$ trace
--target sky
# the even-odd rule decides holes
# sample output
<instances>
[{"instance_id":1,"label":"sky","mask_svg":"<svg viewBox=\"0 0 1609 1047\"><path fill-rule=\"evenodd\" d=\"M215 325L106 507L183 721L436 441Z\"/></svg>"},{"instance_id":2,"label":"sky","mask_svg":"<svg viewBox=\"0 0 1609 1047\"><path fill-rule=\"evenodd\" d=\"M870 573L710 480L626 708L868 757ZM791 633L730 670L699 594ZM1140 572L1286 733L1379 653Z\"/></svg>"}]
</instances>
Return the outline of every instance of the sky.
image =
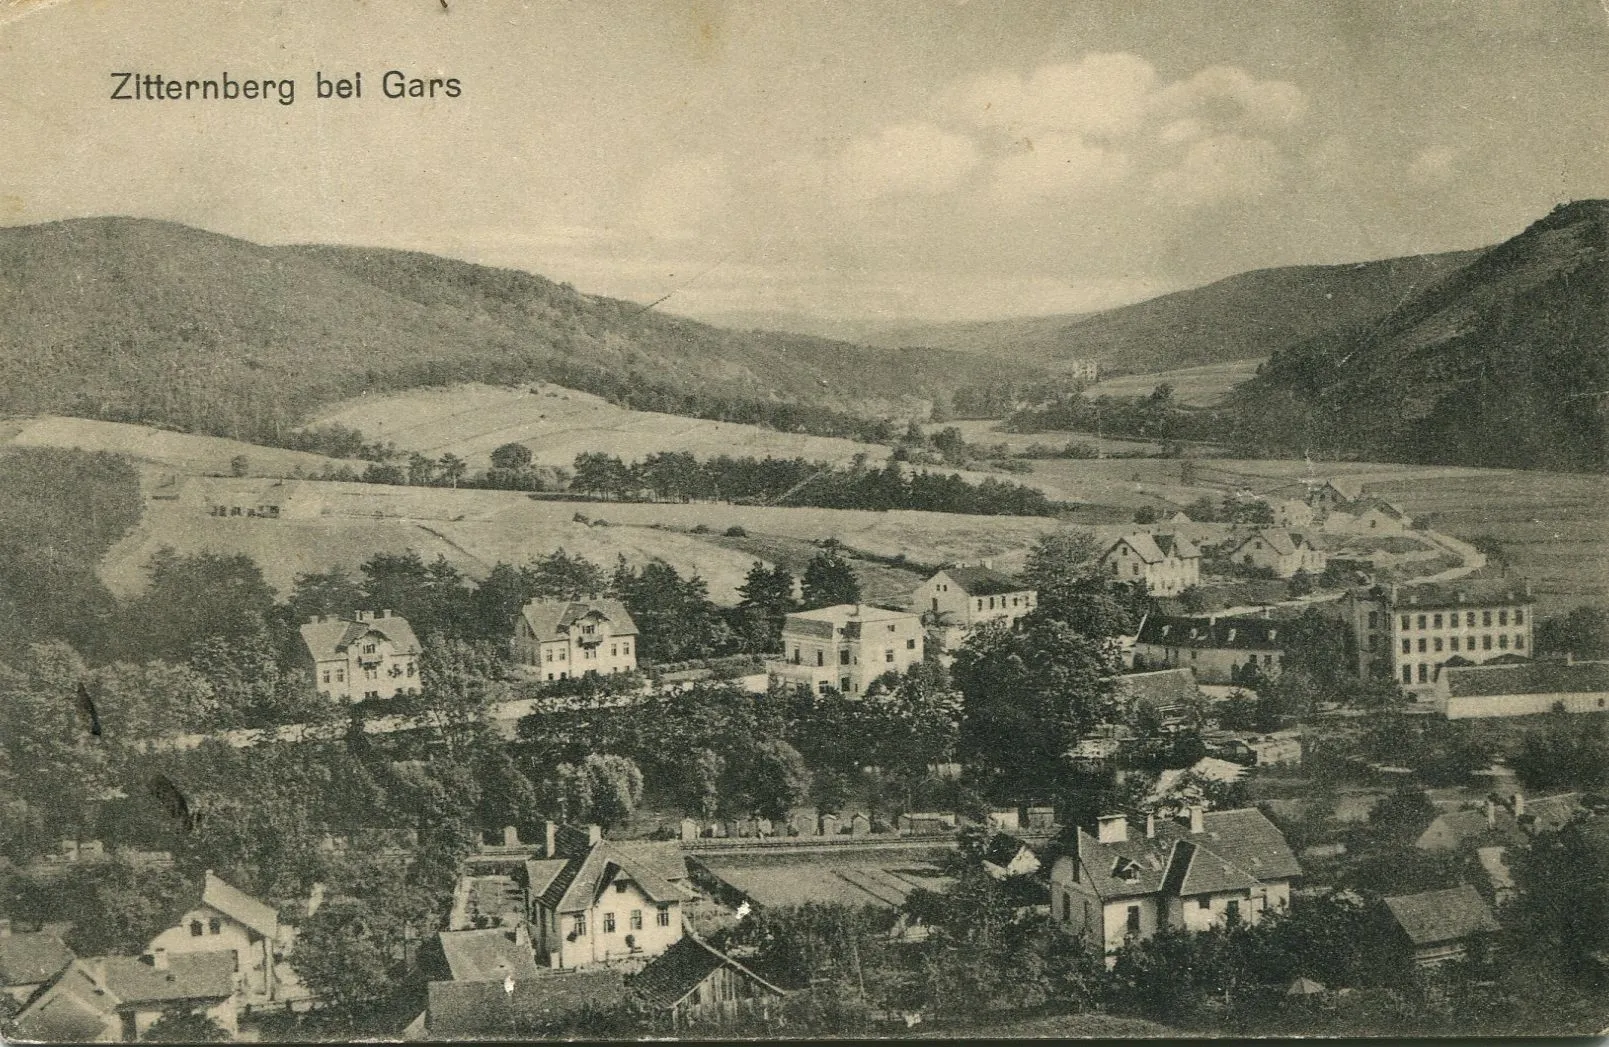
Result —
<instances>
[{"instance_id":1,"label":"sky","mask_svg":"<svg viewBox=\"0 0 1609 1047\"><path fill-rule=\"evenodd\" d=\"M1561 201L1609 194L1609 8L1595 0L1223 0L1015 2L499 0L0 0L0 226L113 213L167 219L264 243L327 242L415 249L536 272L587 291L647 302L687 315L790 314L865 324L984 319L1103 309L1260 267L1350 261L1489 245L1513 235ZM116 71L214 79L294 78L296 101L112 101ZM394 68L406 78L458 78L459 97L385 99L381 75ZM332 79L363 72L362 99L316 99L315 72Z\"/></svg>"}]
</instances>

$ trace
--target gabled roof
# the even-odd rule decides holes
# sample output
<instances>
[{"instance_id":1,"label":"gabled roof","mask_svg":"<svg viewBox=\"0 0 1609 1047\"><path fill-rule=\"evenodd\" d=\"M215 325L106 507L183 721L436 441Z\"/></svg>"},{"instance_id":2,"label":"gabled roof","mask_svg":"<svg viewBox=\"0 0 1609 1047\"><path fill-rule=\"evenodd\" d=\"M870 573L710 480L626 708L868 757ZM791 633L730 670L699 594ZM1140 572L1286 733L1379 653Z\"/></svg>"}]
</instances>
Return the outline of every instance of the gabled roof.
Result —
<instances>
[{"instance_id":1,"label":"gabled roof","mask_svg":"<svg viewBox=\"0 0 1609 1047\"><path fill-rule=\"evenodd\" d=\"M570 865L570 860L561 858L533 859L526 861L527 888L532 899L540 899L554 881Z\"/></svg>"},{"instance_id":2,"label":"gabled roof","mask_svg":"<svg viewBox=\"0 0 1609 1047\"><path fill-rule=\"evenodd\" d=\"M650 1006L659 1009L668 1009L680 1003L712 974L723 967L731 968L752 983L777 996L785 995L785 991L764 979L742 964L717 950L695 935L687 934L630 979L629 984Z\"/></svg>"},{"instance_id":3,"label":"gabled roof","mask_svg":"<svg viewBox=\"0 0 1609 1047\"><path fill-rule=\"evenodd\" d=\"M1292 878L1301 875L1301 868L1283 835L1260 810L1252 807L1225 811L1209 811L1204 814L1204 835L1195 838L1204 846L1262 881Z\"/></svg>"},{"instance_id":4,"label":"gabled roof","mask_svg":"<svg viewBox=\"0 0 1609 1047\"><path fill-rule=\"evenodd\" d=\"M522 979L539 976L540 972L535 963L532 949L511 939L509 933L497 928L439 932L439 942L454 981L504 980L507 976Z\"/></svg>"},{"instance_id":5,"label":"gabled roof","mask_svg":"<svg viewBox=\"0 0 1609 1047\"><path fill-rule=\"evenodd\" d=\"M75 955L56 935L43 932L22 932L0 937L0 987L7 987L40 984L48 981L74 961Z\"/></svg>"},{"instance_id":6,"label":"gabled roof","mask_svg":"<svg viewBox=\"0 0 1609 1047\"><path fill-rule=\"evenodd\" d=\"M1002 868L1007 867L1027 846L1023 841L1008 833L1000 832L990 837L982 856L983 860Z\"/></svg>"},{"instance_id":7,"label":"gabled roof","mask_svg":"<svg viewBox=\"0 0 1609 1047\"><path fill-rule=\"evenodd\" d=\"M1126 841L1103 844L1082 829L1078 831L1077 854L1096 893L1103 898L1133 897L1161 892L1193 894L1250 887L1262 882L1299 877L1301 869L1280 831L1258 810L1249 808L1204 813L1202 834L1190 834L1188 827L1164 818L1155 820L1155 837L1146 838L1142 830L1130 825Z\"/></svg>"},{"instance_id":8,"label":"gabled roof","mask_svg":"<svg viewBox=\"0 0 1609 1047\"><path fill-rule=\"evenodd\" d=\"M1029 587L1008 575L995 569L981 566L946 567L943 571L961 591L970 596L987 596L1026 591Z\"/></svg>"},{"instance_id":9,"label":"gabled roof","mask_svg":"<svg viewBox=\"0 0 1609 1047\"><path fill-rule=\"evenodd\" d=\"M539 903L548 910L561 913L582 911L591 908L608 883L622 875L635 883L653 902L666 903L684 900L687 895L659 874L652 862L641 860L608 841L602 841L589 849L585 855L568 859L564 867L553 876L539 897Z\"/></svg>"},{"instance_id":10,"label":"gabled roof","mask_svg":"<svg viewBox=\"0 0 1609 1047\"><path fill-rule=\"evenodd\" d=\"M427 1032L434 1038L525 1034L540 1030L543 1024L589 1008L612 1008L624 1001L624 977L619 970L605 966L575 970L546 972L525 981L516 980L510 992L502 981L431 981L427 987Z\"/></svg>"},{"instance_id":11,"label":"gabled roof","mask_svg":"<svg viewBox=\"0 0 1609 1047\"><path fill-rule=\"evenodd\" d=\"M1473 886L1465 884L1459 887L1404 896L1386 897L1384 901L1396 922L1414 945L1430 945L1457 941L1475 933L1501 931L1501 927L1485 902Z\"/></svg>"},{"instance_id":12,"label":"gabled roof","mask_svg":"<svg viewBox=\"0 0 1609 1047\"><path fill-rule=\"evenodd\" d=\"M584 600L531 600L521 608L521 615L539 642L567 639L571 626L594 613L610 622L612 635L619 636L637 635L638 628L623 603L610 597Z\"/></svg>"},{"instance_id":13,"label":"gabled roof","mask_svg":"<svg viewBox=\"0 0 1609 1047\"><path fill-rule=\"evenodd\" d=\"M1394 612L1404 612L1420 609L1456 608L1462 610L1505 605L1527 605L1534 602L1528 583L1506 577L1483 578L1468 576L1453 581L1421 582L1397 586L1393 598L1387 589L1385 594Z\"/></svg>"},{"instance_id":14,"label":"gabled roof","mask_svg":"<svg viewBox=\"0 0 1609 1047\"><path fill-rule=\"evenodd\" d=\"M19 1040L76 1043L94 1042L119 1032L121 1027L116 1011L121 1001L96 979L86 964L75 960L59 973L53 982L30 999L15 1018L14 1031Z\"/></svg>"},{"instance_id":15,"label":"gabled roof","mask_svg":"<svg viewBox=\"0 0 1609 1047\"><path fill-rule=\"evenodd\" d=\"M308 622L300 626L300 633L315 661L323 661L343 656L350 645L372 632L378 633L403 653L418 654L422 648L407 619L389 613L382 617L349 618L328 617Z\"/></svg>"},{"instance_id":16,"label":"gabled roof","mask_svg":"<svg viewBox=\"0 0 1609 1047\"><path fill-rule=\"evenodd\" d=\"M277 937L279 922L276 910L223 881L209 870L205 873L202 903L226 915L269 939Z\"/></svg>"},{"instance_id":17,"label":"gabled roof","mask_svg":"<svg viewBox=\"0 0 1609 1047\"><path fill-rule=\"evenodd\" d=\"M1280 620L1258 617L1208 617L1151 615L1143 623L1137 638L1139 644L1206 649L1231 649L1269 651L1283 650L1284 623Z\"/></svg>"},{"instance_id":18,"label":"gabled roof","mask_svg":"<svg viewBox=\"0 0 1609 1047\"><path fill-rule=\"evenodd\" d=\"M1260 539L1276 556L1289 556L1297 552L1302 542L1301 535L1293 535L1284 529L1272 528L1264 528L1247 535L1229 551L1229 555L1234 555L1255 539Z\"/></svg>"},{"instance_id":19,"label":"gabled roof","mask_svg":"<svg viewBox=\"0 0 1609 1047\"><path fill-rule=\"evenodd\" d=\"M108 956L89 961L103 972L105 988L125 1005L172 1001L222 999L234 995L234 974L236 959L233 949L206 952L172 953L167 955L168 970L159 970L151 957Z\"/></svg>"},{"instance_id":20,"label":"gabled roof","mask_svg":"<svg viewBox=\"0 0 1609 1047\"><path fill-rule=\"evenodd\" d=\"M1316 489L1321 490L1325 487L1330 488L1343 498L1347 500L1354 500L1362 494L1362 485L1361 481L1349 478L1331 478Z\"/></svg>"},{"instance_id":21,"label":"gabled roof","mask_svg":"<svg viewBox=\"0 0 1609 1047\"><path fill-rule=\"evenodd\" d=\"M1169 533L1134 532L1115 539L1102 555L1103 559L1121 544L1127 544L1141 560L1148 564L1162 562L1172 556L1184 559L1199 557L1199 550L1187 539L1181 535Z\"/></svg>"},{"instance_id":22,"label":"gabled roof","mask_svg":"<svg viewBox=\"0 0 1609 1047\"><path fill-rule=\"evenodd\" d=\"M1568 663L1548 661L1535 661L1518 664L1500 665L1488 664L1464 667L1449 667L1444 671L1449 696L1458 697L1480 697L1517 694L1581 693L1609 693L1609 661Z\"/></svg>"}]
</instances>

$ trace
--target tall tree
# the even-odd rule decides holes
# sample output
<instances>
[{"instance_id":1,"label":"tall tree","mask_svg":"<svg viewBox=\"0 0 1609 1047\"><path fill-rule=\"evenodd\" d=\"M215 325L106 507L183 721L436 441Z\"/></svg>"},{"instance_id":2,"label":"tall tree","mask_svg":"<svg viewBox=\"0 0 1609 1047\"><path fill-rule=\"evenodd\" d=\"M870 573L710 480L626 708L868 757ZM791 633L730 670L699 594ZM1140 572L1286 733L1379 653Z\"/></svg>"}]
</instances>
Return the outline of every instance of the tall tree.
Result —
<instances>
[{"instance_id":1,"label":"tall tree","mask_svg":"<svg viewBox=\"0 0 1609 1047\"><path fill-rule=\"evenodd\" d=\"M862 597L861 586L853 568L836 547L830 547L812 558L803 573L802 582L803 605L808 608L818 608L842 604L860 603Z\"/></svg>"},{"instance_id":2,"label":"tall tree","mask_svg":"<svg viewBox=\"0 0 1609 1047\"><path fill-rule=\"evenodd\" d=\"M738 590L740 598L739 608L749 629L748 636L756 650L771 651L779 649L781 642L781 633L786 615L795 609L794 577L780 564L767 568L763 562L756 560L752 565L743 584Z\"/></svg>"},{"instance_id":3,"label":"tall tree","mask_svg":"<svg viewBox=\"0 0 1609 1047\"><path fill-rule=\"evenodd\" d=\"M492 466L499 469L516 470L530 466L533 460L531 448L519 442L510 442L496 448L489 454Z\"/></svg>"}]
</instances>

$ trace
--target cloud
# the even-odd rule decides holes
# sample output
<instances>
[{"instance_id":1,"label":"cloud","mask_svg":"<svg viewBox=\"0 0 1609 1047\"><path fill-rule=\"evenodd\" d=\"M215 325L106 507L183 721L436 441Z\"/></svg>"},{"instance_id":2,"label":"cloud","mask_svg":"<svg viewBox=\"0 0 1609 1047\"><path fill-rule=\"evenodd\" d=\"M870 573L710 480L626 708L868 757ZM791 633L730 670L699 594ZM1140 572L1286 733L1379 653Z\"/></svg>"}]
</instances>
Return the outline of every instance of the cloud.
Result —
<instances>
[{"instance_id":1,"label":"cloud","mask_svg":"<svg viewBox=\"0 0 1609 1047\"><path fill-rule=\"evenodd\" d=\"M1170 85L1155 94L1151 101L1154 112L1163 119L1192 119L1221 130L1263 134L1279 132L1299 124L1307 111L1307 98L1296 85L1284 81L1262 80L1237 67L1220 65L1205 68L1188 79Z\"/></svg>"},{"instance_id":2,"label":"cloud","mask_svg":"<svg viewBox=\"0 0 1609 1047\"><path fill-rule=\"evenodd\" d=\"M860 137L851 142L839 157L837 167L843 189L850 196L863 199L895 194L936 195L956 188L977 165L980 159L977 146L967 135L944 130L927 121L888 125L872 135Z\"/></svg>"},{"instance_id":3,"label":"cloud","mask_svg":"<svg viewBox=\"0 0 1609 1047\"><path fill-rule=\"evenodd\" d=\"M1457 151L1446 147L1430 147L1420 151L1408 165L1406 173L1410 181L1419 187L1432 188L1444 186L1452 182L1457 177Z\"/></svg>"},{"instance_id":4,"label":"cloud","mask_svg":"<svg viewBox=\"0 0 1609 1047\"><path fill-rule=\"evenodd\" d=\"M1091 144L1077 134L1053 134L1034 139L1022 139L1017 149L997 162L991 187L996 197L1009 204L1018 205L1040 200L1061 198L1116 184L1124 179L1131 167L1129 157L1123 152Z\"/></svg>"},{"instance_id":5,"label":"cloud","mask_svg":"<svg viewBox=\"0 0 1609 1047\"><path fill-rule=\"evenodd\" d=\"M1006 71L989 72L949 91L946 108L958 119L976 127L1003 130L1014 137L1037 137L1056 132L1111 137L1132 133L1141 125L1157 78L1154 68L1142 58L1124 53L1089 53L1077 62L1043 65L1025 77Z\"/></svg>"},{"instance_id":6,"label":"cloud","mask_svg":"<svg viewBox=\"0 0 1609 1047\"><path fill-rule=\"evenodd\" d=\"M1163 169L1152 180L1152 189L1187 206L1198 206L1238 198L1259 196L1282 185L1285 161L1276 146L1267 139L1233 134L1220 134L1198 141L1191 145L1177 164Z\"/></svg>"},{"instance_id":7,"label":"cloud","mask_svg":"<svg viewBox=\"0 0 1609 1047\"><path fill-rule=\"evenodd\" d=\"M637 188L635 196L635 222L642 230L660 238L678 240L693 238L703 222L718 211L730 196L732 187L728 166L723 157L707 155L689 155L667 163L652 171Z\"/></svg>"}]
</instances>

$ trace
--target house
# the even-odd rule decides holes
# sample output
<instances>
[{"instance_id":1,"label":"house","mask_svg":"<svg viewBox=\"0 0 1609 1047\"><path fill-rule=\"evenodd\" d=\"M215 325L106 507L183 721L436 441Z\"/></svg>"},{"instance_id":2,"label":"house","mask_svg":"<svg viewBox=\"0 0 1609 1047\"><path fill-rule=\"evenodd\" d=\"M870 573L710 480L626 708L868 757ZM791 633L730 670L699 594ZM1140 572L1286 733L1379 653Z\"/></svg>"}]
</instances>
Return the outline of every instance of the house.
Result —
<instances>
[{"instance_id":1,"label":"house","mask_svg":"<svg viewBox=\"0 0 1609 1047\"><path fill-rule=\"evenodd\" d=\"M1504 846L1525 843L1529 837L1545 831L1557 831L1584 809L1582 793L1573 792L1528 799L1521 792L1516 792L1506 801L1494 796L1487 796L1482 809L1445 812L1437 815L1415 841L1415 847L1422 850L1458 850L1477 844Z\"/></svg>"},{"instance_id":2,"label":"house","mask_svg":"<svg viewBox=\"0 0 1609 1047\"><path fill-rule=\"evenodd\" d=\"M1563 661L1543 660L1513 664L1494 664L1459 666L1444 663L1429 694L1449 719L1528 715L1547 712L1557 707L1573 713L1602 712L1609 708L1609 661L1577 662L1570 655Z\"/></svg>"},{"instance_id":3,"label":"house","mask_svg":"<svg viewBox=\"0 0 1609 1047\"><path fill-rule=\"evenodd\" d=\"M1248 535L1226 551L1226 559L1239 566L1270 571L1278 578L1290 578L1300 572L1315 576L1323 573L1326 563L1325 554L1317 549L1301 534L1277 528L1265 528Z\"/></svg>"},{"instance_id":4,"label":"house","mask_svg":"<svg viewBox=\"0 0 1609 1047\"><path fill-rule=\"evenodd\" d=\"M1187 824L1148 816L1143 829L1132 830L1125 815L1100 817L1094 834L1078 828L1072 852L1057 859L1050 872L1052 917L1064 932L1078 936L1106 954L1110 965L1123 944L1148 938L1162 926L1197 931L1239 920L1256 924L1264 912L1282 910L1289 905L1291 883L1302 871L1281 832L1257 809L1205 812L1199 805L1191 807Z\"/></svg>"},{"instance_id":5,"label":"house","mask_svg":"<svg viewBox=\"0 0 1609 1047\"><path fill-rule=\"evenodd\" d=\"M384 609L375 614L360 610L350 617L320 615L299 628L306 650L313 663L316 688L321 695L351 701L394 698L399 695L417 693L420 689L419 666L420 644L407 620Z\"/></svg>"},{"instance_id":6,"label":"house","mask_svg":"<svg viewBox=\"0 0 1609 1047\"><path fill-rule=\"evenodd\" d=\"M125 1038L123 1021L118 1011L119 1000L111 994L86 961L74 960L28 1000L12 1020L11 1031L18 1041L81 1043L122 1042Z\"/></svg>"},{"instance_id":7,"label":"house","mask_svg":"<svg viewBox=\"0 0 1609 1047\"><path fill-rule=\"evenodd\" d=\"M770 663L770 673L781 681L822 693L834 688L847 695L863 694L868 684L888 672L902 672L924 659L924 632L919 615L865 604L843 604L786 615L782 631L784 660Z\"/></svg>"},{"instance_id":8,"label":"house","mask_svg":"<svg viewBox=\"0 0 1609 1047\"><path fill-rule=\"evenodd\" d=\"M0 990L16 1004L21 1005L74 961L75 955L55 934L44 932L13 932L10 919L0 919Z\"/></svg>"},{"instance_id":9,"label":"house","mask_svg":"<svg viewBox=\"0 0 1609 1047\"><path fill-rule=\"evenodd\" d=\"M604 598L591 598L584 600L532 600L524 605L516 622L511 647L514 660L549 681L587 675L607 675L634 670L637 666L638 628L621 601Z\"/></svg>"},{"instance_id":10,"label":"house","mask_svg":"<svg viewBox=\"0 0 1609 1047\"><path fill-rule=\"evenodd\" d=\"M735 1018L764 1015L787 993L693 934L687 934L627 981L628 987L646 1007L667 1019L672 1028L729 1022Z\"/></svg>"},{"instance_id":11,"label":"house","mask_svg":"<svg viewBox=\"0 0 1609 1047\"><path fill-rule=\"evenodd\" d=\"M1041 860L1022 840L1009 833L997 832L990 837L985 845L982 856L982 866L985 872L996 879L1005 879L1012 876L1030 875L1039 871L1042 866Z\"/></svg>"},{"instance_id":12,"label":"house","mask_svg":"<svg viewBox=\"0 0 1609 1047\"><path fill-rule=\"evenodd\" d=\"M975 566L952 566L939 571L918 588L912 598L912 608L919 613L934 615L940 625L968 629L984 622L1003 621L1012 625L1036 606L1037 592L1002 572L995 570L986 562Z\"/></svg>"},{"instance_id":13,"label":"house","mask_svg":"<svg viewBox=\"0 0 1609 1047\"><path fill-rule=\"evenodd\" d=\"M1099 570L1119 581L1144 581L1151 595L1162 596L1176 595L1198 584L1200 577L1200 551L1188 539L1176 533L1155 533L1135 532L1119 538L1110 545L1098 560Z\"/></svg>"},{"instance_id":14,"label":"house","mask_svg":"<svg viewBox=\"0 0 1609 1047\"><path fill-rule=\"evenodd\" d=\"M1528 657L1533 649L1531 634L1534 604L1530 586L1507 578L1479 579L1469 577L1448 582L1381 585L1350 591L1341 604L1355 637L1358 678L1386 677L1396 680L1405 691L1428 698L1436 689L1440 667L1457 658L1464 664L1481 664L1511 654Z\"/></svg>"},{"instance_id":15,"label":"house","mask_svg":"<svg viewBox=\"0 0 1609 1047\"><path fill-rule=\"evenodd\" d=\"M1190 669L1200 684L1224 684L1239 683L1256 673L1267 676L1279 673L1283 657L1283 623L1276 619L1259 617L1177 616L1151 615L1144 622L1134 645L1133 664L1136 669Z\"/></svg>"},{"instance_id":16,"label":"house","mask_svg":"<svg viewBox=\"0 0 1609 1047\"><path fill-rule=\"evenodd\" d=\"M1193 719L1203 700L1194 672L1187 667L1130 673L1106 678L1112 687L1115 700L1125 716L1132 717L1141 709L1151 710L1165 726L1171 722L1182 724Z\"/></svg>"},{"instance_id":17,"label":"house","mask_svg":"<svg viewBox=\"0 0 1609 1047\"><path fill-rule=\"evenodd\" d=\"M1402 535L1412 529L1413 520L1401 507L1384 499L1365 496L1349 505L1345 511L1333 511L1323 519L1321 529L1326 532L1353 535Z\"/></svg>"},{"instance_id":18,"label":"house","mask_svg":"<svg viewBox=\"0 0 1609 1047\"><path fill-rule=\"evenodd\" d=\"M1469 940L1476 936L1499 932L1502 928L1486 903L1473 886L1466 884L1458 887L1403 896L1387 896L1384 900L1405 948L1416 966L1431 966L1465 957Z\"/></svg>"},{"instance_id":19,"label":"house","mask_svg":"<svg viewBox=\"0 0 1609 1047\"><path fill-rule=\"evenodd\" d=\"M440 966L444 966L450 981L502 981L510 977L520 981L536 977L542 973L534 961L531 939L523 921L516 929L495 928L439 932L437 936Z\"/></svg>"},{"instance_id":20,"label":"house","mask_svg":"<svg viewBox=\"0 0 1609 1047\"><path fill-rule=\"evenodd\" d=\"M676 856L672 861L658 848L634 848L602 839L598 826L579 828L567 826L556 828L548 857L525 862L530 921L537 955L553 968L580 968L615 960L659 956L683 935L683 904L694 896L686 885L686 867L677 844L668 844Z\"/></svg>"},{"instance_id":21,"label":"house","mask_svg":"<svg viewBox=\"0 0 1609 1047\"><path fill-rule=\"evenodd\" d=\"M1303 528L1311 526L1315 522L1316 514L1313 508L1307 502L1294 499L1283 499L1270 502L1274 526L1281 528Z\"/></svg>"},{"instance_id":22,"label":"house","mask_svg":"<svg viewBox=\"0 0 1609 1047\"><path fill-rule=\"evenodd\" d=\"M172 926L152 939L147 954L169 956L176 962L194 954L216 958L229 953L224 965L247 1002L279 1000L286 973L275 969L290 929L281 925L276 910L233 887L207 869L200 898Z\"/></svg>"},{"instance_id":23,"label":"house","mask_svg":"<svg viewBox=\"0 0 1609 1047\"><path fill-rule=\"evenodd\" d=\"M1307 488L1305 497L1307 504L1321 514L1344 509L1359 498L1362 493L1362 482L1346 478L1332 478L1320 483L1306 482Z\"/></svg>"},{"instance_id":24,"label":"house","mask_svg":"<svg viewBox=\"0 0 1609 1047\"><path fill-rule=\"evenodd\" d=\"M608 967L582 970L548 971L528 980L432 981L427 984L427 1008L404 1032L403 1039L449 1040L453 1039L532 1038L563 1031L565 1021L583 1013L612 1010L626 1003L625 977L622 971Z\"/></svg>"}]
</instances>

